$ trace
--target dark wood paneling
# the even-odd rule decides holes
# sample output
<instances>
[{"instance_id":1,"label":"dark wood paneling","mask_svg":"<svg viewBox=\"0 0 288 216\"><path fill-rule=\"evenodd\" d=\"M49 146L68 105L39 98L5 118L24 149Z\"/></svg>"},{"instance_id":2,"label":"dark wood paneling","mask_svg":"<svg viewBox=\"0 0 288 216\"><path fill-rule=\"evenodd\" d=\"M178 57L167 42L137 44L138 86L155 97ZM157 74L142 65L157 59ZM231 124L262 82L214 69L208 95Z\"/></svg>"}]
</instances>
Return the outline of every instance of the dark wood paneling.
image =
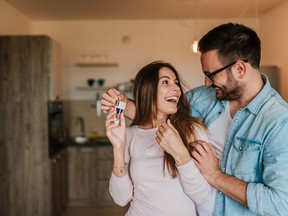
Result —
<instances>
[{"instance_id":1,"label":"dark wood paneling","mask_svg":"<svg viewBox=\"0 0 288 216\"><path fill-rule=\"evenodd\" d=\"M113 201L111 196L109 192L109 180L111 175L113 164L113 158L112 145L103 146L85 147L81 147L80 143L78 147L74 146L68 148L68 180L69 184L68 191L68 201L69 205L96 205L100 206L107 205L114 206L116 205Z\"/></svg>"},{"instance_id":2,"label":"dark wood paneling","mask_svg":"<svg viewBox=\"0 0 288 216\"><path fill-rule=\"evenodd\" d=\"M48 156L47 112L48 88L48 77L50 65L51 45L50 39L45 36L16 36L8 37L0 36L0 43L0 130L0 183L1 187L0 192L0 215L11 216L51 216L51 165Z\"/></svg>"},{"instance_id":3,"label":"dark wood paneling","mask_svg":"<svg viewBox=\"0 0 288 216\"><path fill-rule=\"evenodd\" d=\"M21 36L12 36L14 37L6 36L8 37L2 36L0 40L0 63L1 67L0 80L0 86L1 90L0 99L2 101L47 101L48 97L47 86L51 57L51 42L47 36L27 36L29 37Z\"/></svg>"}]
</instances>

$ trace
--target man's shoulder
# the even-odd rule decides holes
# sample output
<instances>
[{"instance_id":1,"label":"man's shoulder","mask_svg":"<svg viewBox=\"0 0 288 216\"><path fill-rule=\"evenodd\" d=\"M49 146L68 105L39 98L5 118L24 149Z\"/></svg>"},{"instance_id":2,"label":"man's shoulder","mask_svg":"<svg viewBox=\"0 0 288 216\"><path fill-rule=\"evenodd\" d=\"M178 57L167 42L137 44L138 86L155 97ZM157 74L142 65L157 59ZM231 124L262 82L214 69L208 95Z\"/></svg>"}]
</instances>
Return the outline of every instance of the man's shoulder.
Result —
<instances>
[{"instance_id":1,"label":"man's shoulder","mask_svg":"<svg viewBox=\"0 0 288 216\"><path fill-rule=\"evenodd\" d=\"M195 88L194 88L187 92L186 91L186 96L189 102L191 103L193 100L193 104L194 103L198 101L205 101L210 100L208 101L214 100L212 101L216 100L215 94L215 90L211 87L204 86L200 86Z\"/></svg>"},{"instance_id":2,"label":"man's shoulder","mask_svg":"<svg viewBox=\"0 0 288 216\"><path fill-rule=\"evenodd\" d=\"M211 87L204 86L200 86L200 87L195 88L186 93L186 97L191 107L192 115L193 116L199 118L204 118L207 124L207 120L206 117L212 112L218 112L221 108L220 106L216 106L216 104L219 104L219 100L216 97L215 90Z\"/></svg>"},{"instance_id":3,"label":"man's shoulder","mask_svg":"<svg viewBox=\"0 0 288 216\"><path fill-rule=\"evenodd\" d=\"M272 119L270 120L281 119L287 121L288 121L288 105L286 101L278 95L275 96L270 98L263 106L263 107L260 112L262 114L260 115L264 115L267 117L264 119Z\"/></svg>"}]
</instances>

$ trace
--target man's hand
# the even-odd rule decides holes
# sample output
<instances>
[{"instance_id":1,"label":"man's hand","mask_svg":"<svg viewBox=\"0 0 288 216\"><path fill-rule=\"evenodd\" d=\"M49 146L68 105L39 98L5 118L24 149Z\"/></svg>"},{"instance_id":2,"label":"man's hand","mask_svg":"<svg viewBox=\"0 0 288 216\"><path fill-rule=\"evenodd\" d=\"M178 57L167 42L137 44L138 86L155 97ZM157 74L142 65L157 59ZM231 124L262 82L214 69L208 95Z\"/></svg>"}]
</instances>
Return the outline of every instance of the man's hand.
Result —
<instances>
[{"instance_id":1,"label":"man's hand","mask_svg":"<svg viewBox=\"0 0 288 216\"><path fill-rule=\"evenodd\" d=\"M246 191L247 187L247 183L241 180L240 180L233 176L222 173L219 167L219 161L216 155L216 151L212 146L207 143L203 141L192 142L192 149L191 154L195 164L198 168L204 177L211 185L231 198L235 200L241 204L247 207Z\"/></svg>"},{"instance_id":2,"label":"man's hand","mask_svg":"<svg viewBox=\"0 0 288 216\"><path fill-rule=\"evenodd\" d=\"M120 92L114 88L111 88L107 90L107 91L102 94L101 103L101 109L104 111L108 111L113 107L115 106L117 100L119 100L123 101L127 103L127 99L128 100L126 95Z\"/></svg>"},{"instance_id":3,"label":"man's hand","mask_svg":"<svg viewBox=\"0 0 288 216\"><path fill-rule=\"evenodd\" d=\"M190 152L195 164L202 174L207 180L211 185L212 183L211 181L215 180L221 173L221 172L219 168L219 161L217 157L215 149L209 144L207 142L198 140L200 141L193 142L191 145L193 147L191 152Z\"/></svg>"}]
</instances>

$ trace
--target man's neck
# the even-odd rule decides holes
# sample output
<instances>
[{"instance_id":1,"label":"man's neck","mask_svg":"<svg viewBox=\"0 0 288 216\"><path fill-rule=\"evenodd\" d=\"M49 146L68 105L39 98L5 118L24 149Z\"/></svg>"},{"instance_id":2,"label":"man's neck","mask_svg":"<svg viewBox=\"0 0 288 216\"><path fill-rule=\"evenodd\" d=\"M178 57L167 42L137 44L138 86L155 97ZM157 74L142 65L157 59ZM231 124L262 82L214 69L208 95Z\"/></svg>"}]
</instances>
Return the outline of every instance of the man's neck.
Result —
<instances>
[{"instance_id":1,"label":"man's neck","mask_svg":"<svg viewBox=\"0 0 288 216\"><path fill-rule=\"evenodd\" d=\"M238 110L246 107L260 92L264 86L265 84L261 77L260 73L259 75L259 78L253 81L253 83L248 83L245 87L243 94L239 99L230 101L230 112L232 119Z\"/></svg>"}]
</instances>

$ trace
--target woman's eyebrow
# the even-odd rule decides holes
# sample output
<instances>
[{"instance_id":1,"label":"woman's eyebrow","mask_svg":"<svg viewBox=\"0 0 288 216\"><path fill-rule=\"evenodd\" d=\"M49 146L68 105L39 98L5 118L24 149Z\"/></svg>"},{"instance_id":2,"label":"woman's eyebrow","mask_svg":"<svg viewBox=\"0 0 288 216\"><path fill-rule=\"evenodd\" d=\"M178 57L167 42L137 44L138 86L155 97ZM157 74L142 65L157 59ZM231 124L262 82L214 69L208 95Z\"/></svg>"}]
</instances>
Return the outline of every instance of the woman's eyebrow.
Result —
<instances>
[{"instance_id":1,"label":"woman's eyebrow","mask_svg":"<svg viewBox=\"0 0 288 216\"><path fill-rule=\"evenodd\" d=\"M159 79L165 78L172 79L168 76L164 75L165 76L161 76Z\"/></svg>"}]
</instances>

